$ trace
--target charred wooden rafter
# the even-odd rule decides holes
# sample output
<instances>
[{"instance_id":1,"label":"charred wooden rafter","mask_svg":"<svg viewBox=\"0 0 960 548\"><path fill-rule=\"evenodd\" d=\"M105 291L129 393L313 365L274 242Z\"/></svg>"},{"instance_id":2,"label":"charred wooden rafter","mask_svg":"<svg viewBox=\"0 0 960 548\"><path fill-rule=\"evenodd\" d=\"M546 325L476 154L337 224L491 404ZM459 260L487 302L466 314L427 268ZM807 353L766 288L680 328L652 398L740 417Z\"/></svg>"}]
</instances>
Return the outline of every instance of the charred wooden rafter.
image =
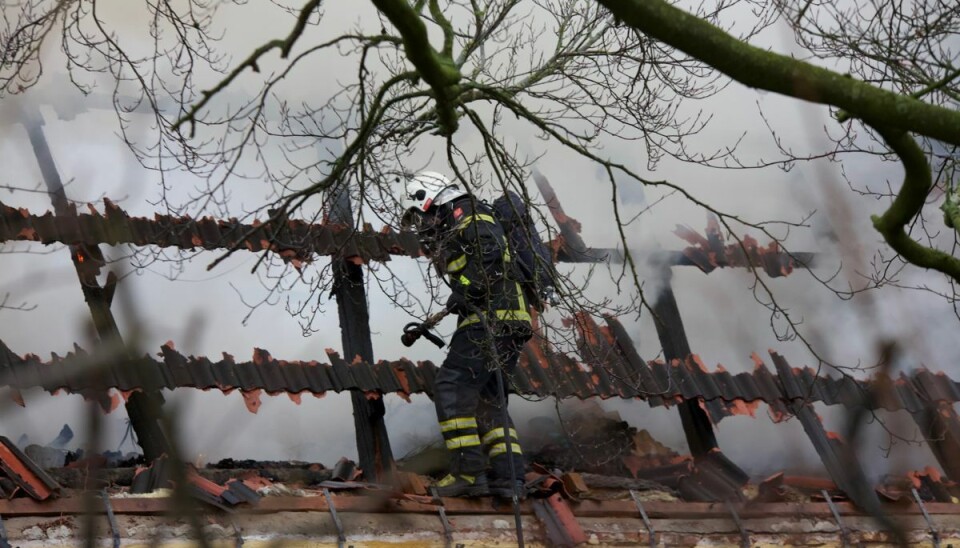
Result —
<instances>
[{"instance_id":1,"label":"charred wooden rafter","mask_svg":"<svg viewBox=\"0 0 960 548\"><path fill-rule=\"evenodd\" d=\"M911 385L923 398L922 408L911 410L911 414L932 452L948 478L956 482L960 482L960 461L957 457L960 453L960 420L951 400L941 400L945 388L956 388L956 383L946 383L940 375L919 375L911 379Z\"/></svg>"},{"instance_id":2,"label":"charred wooden rafter","mask_svg":"<svg viewBox=\"0 0 960 548\"><path fill-rule=\"evenodd\" d=\"M337 301L343 349L347 357L370 363L374 361L363 267L341 255L335 255L332 260L333 274L333 294ZM368 481L387 481L395 467L388 435L384 421L385 407L382 398L369 399L361 392L351 391L359 461ZM353 226L353 216L348 188L341 188L334 196L329 218L332 222L349 226Z\"/></svg>"},{"instance_id":3,"label":"charred wooden rafter","mask_svg":"<svg viewBox=\"0 0 960 548\"><path fill-rule=\"evenodd\" d=\"M663 265L659 269L663 286L653 305L655 326L665 358L669 361L685 359L691 352L670 281L672 274L669 265ZM709 417L696 399L686 399L679 404L680 415L687 442L693 455L704 456L719 447ZM548 180L542 174L534 173L534 179L546 201L548 207L560 229L561 239L565 247L581 254L586 254L588 249L580 234L580 224L564 212L554 191Z\"/></svg>"},{"instance_id":4,"label":"charred wooden rafter","mask_svg":"<svg viewBox=\"0 0 960 548\"><path fill-rule=\"evenodd\" d=\"M116 282L116 278L112 272L108 274L105 285L101 285L98 278L105 261L98 244L91 242L68 242L72 261L98 337L102 343L124 347L120 330L114 317L111 308ZM139 444L147 458L151 460L171 452L171 446L162 425L162 407L164 400L159 391L145 390L133 395L126 402L126 409ZM37 110L23 111L23 121L55 210L60 219L68 219L76 213L69 203L58 171L42 128L44 121ZM107 401L105 393L100 395L102 403Z\"/></svg>"},{"instance_id":5,"label":"charred wooden rafter","mask_svg":"<svg viewBox=\"0 0 960 548\"><path fill-rule=\"evenodd\" d=\"M853 449L839 435L824 428L821 418L816 414L809 395L816 387L797 376L783 357L773 353L772 358L778 374L777 380L781 385L788 410L799 419L804 430L834 482L861 508L872 510L879 507L879 499L867 480L862 466ZM864 390L848 396L857 400L852 404L865 403L863 395L871 390Z\"/></svg>"}]
</instances>

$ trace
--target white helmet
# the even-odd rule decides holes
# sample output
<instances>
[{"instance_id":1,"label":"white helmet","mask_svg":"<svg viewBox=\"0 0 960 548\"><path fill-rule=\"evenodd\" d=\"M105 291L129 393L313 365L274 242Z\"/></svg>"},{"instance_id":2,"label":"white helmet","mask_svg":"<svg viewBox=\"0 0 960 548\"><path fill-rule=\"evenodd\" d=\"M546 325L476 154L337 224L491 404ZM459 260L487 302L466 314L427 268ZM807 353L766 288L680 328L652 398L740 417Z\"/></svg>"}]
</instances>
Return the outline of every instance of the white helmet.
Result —
<instances>
[{"instance_id":1,"label":"white helmet","mask_svg":"<svg viewBox=\"0 0 960 548\"><path fill-rule=\"evenodd\" d=\"M403 197L401 201L405 215L414 211L426 213L433 207L448 203L466 194L460 187L441 174L434 172L423 172L410 179L404 181Z\"/></svg>"}]
</instances>

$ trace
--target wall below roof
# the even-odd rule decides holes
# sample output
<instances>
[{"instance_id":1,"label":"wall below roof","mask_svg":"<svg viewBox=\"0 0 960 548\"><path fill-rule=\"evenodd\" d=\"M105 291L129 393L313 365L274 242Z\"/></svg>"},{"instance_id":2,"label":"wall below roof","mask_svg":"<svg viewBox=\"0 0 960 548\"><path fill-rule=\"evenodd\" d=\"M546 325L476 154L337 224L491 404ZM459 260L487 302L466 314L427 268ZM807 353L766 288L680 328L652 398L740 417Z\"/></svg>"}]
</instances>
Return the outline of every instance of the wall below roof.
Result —
<instances>
[{"instance_id":1,"label":"wall below roof","mask_svg":"<svg viewBox=\"0 0 960 548\"><path fill-rule=\"evenodd\" d=\"M259 514L208 515L201 518L201 524L212 546L236 546L234 523L241 529L244 547L301 547L336 546L336 531L328 512L275 512ZM347 536L346 545L356 547L445 546L439 516L430 514L341 512L339 516ZM749 518L741 521L748 531L751 546L842 546L836 523L829 519L799 515L789 518ZM47 546L81 546L84 516L67 515L59 518L10 517L3 520L10 544L24 548ZM732 519L652 519L660 546L740 546L741 537ZM163 516L121 514L116 517L123 547L146 546L159 539L158 547L194 546L195 531L188 522ZM502 514L448 516L454 531L453 544L468 547L515 545L513 518L506 505ZM647 546L646 528L640 519L617 517L577 518L593 546ZM850 532L849 545L890 543L889 535L879 532L873 519L863 516L843 516L844 525ZM893 519L905 528L911 545L931 545L931 539L926 522L918 515L894 515ZM940 532L942 545L960 543L960 518L959 514L932 514L933 522ZM545 532L533 515L524 515L523 523L528 546L547 546ZM95 518L101 546L109 546L108 523L102 515Z\"/></svg>"}]
</instances>

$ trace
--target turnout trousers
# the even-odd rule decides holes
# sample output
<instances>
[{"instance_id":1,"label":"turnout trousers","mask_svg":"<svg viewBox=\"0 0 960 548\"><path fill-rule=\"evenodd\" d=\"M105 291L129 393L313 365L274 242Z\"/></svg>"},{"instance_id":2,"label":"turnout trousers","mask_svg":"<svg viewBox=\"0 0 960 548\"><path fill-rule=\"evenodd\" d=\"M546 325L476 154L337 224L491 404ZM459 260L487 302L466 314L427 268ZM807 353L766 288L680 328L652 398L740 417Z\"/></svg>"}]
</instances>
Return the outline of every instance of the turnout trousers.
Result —
<instances>
[{"instance_id":1,"label":"turnout trousers","mask_svg":"<svg viewBox=\"0 0 960 548\"><path fill-rule=\"evenodd\" d=\"M496 370L499 366L504 374L504 390L509 394L511 379L523 345L531 336L530 326L517 322L504 322L491 333L480 324L461 327L454 334L449 346L449 352L435 378L434 401L442 434L451 457L451 474L473 476L481 475L485 471L488 458L494 479L511 479L506 436L510 436L516 479L522 480L525 468L522 450L512 420L508 418L508 425L504 426Z\"/></svg>"}]
</instances>

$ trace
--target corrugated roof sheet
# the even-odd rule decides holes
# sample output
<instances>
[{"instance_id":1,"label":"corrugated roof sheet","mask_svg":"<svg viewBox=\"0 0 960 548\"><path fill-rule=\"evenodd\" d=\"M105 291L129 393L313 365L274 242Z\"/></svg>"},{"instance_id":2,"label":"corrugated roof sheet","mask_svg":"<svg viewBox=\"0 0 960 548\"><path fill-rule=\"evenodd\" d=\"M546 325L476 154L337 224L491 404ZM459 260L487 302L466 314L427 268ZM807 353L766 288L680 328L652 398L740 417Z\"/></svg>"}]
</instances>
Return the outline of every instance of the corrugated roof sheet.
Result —
<instances>
[{"instance_id":1,"label":"corrugated roof sheet","mask_svg":"<svg viewBox=\"0 0 960 548\"><path fill-rule=\"evenodd\" d=\"M512 383L515 392L542 397L576 398L641 398L654 407L674 404L685 399L701 399L715 421L729 414L752 411L751 401L771 404L774 415L790 413L785 405L798 401L820 402L853 408L865 405L892 410L922 411L929 401L960 402L960 386L944 374L921 369L893 380L885 376L863 380L819 374L811 368L791 368L779 354L770 352L780 374L773 374L755 354L755 370L734 375L720 368L710 372L695 354L682 362L646 362L641 359L620 322L610 317L602 328L584 314L576 317L581 341L577 357L554 351L537 336L525 347ZM91 358L79 346L62 358L55 354L47 362L34 355L18 356L0 342L0 384L19 389L39 387L51 392L62 390L83 393L109 386L123 391L185 387L209 389L321 394L330 391L358 390L368 392L431 395L437 367L430 361L416 362L404 359L374 363L348 362L333 350L326 350L329 363L277 360L267 350L255 349L251 360L238 362L229 353L216 360L205 357L185 356L168 344L163 346L159 354L90 368ZM869 390L877 390L873 399L864 397Z\"/></svg>"},{"instance_id":2,"label":"corrugated roof sheet","mask_svg":"<svg viewBox=\"0 0 960 548\"><path fill-rule=\"evenodd\" d=\"M289 260L307 262L317 255L341 254L345 257L359 256L365 260L386 261L393 255L416 257L421 255L416 236L412 233L398 233L387 227L377 233L367 224L358 233L351 227L328 224L313 224L298 220L288 220L279 231L260 223L244 224L235 219L224 220L207 217L196 219L157 214L151 219L131 216L108 199L104 199L104 213L90 206L88 213L77 213L74 204L70 215L57 216L50 212L38 215L0 203L0 241L34 241L46 244L57 242L68 244L126 244L213 250L238 248L256 252L270 250Z\"/></svg>"},{"instance_id":3,"label":"corrugated roof sheet","mask_svg":"<svg viewBox=\"0 0 960 548\"><path fill-rule=\"evenodd\" d=\"M313 224L298 220L288 220L276 234L265 225L255 221L249 225L235 219L193 218L156 214L153 219L131 216L108 199L104 199L103 214L88 204L88 212L80 214L72 203L70 215L58 216L50 212L39 215L0 203L0 241L32 241L45 244L56 243L91 246L124 244L211 250L240 248L253 252L273 251L289 262L307 262L318 256L341 254L345 257L358 257L365 261L387 261L392 256L419 257L421 253L416 235L406 232L396 232L386 226L378 232L366 224L358 233L353 227L334 224ZM688 228L679 229L677 234L694 245L679 251L655 251L647 258L654 263L684 266L696 266L707 272L719 267L745 267L749 264L762 268L773 277L788 275L799 263L812 264L813 253L796 253L791 256L780 251L775 242L765 247L748 237L744 239L747 253L737 244L726 245L709 228L705 237ZM621 262L623 253L615 249L588 248L579 237L579 223L563 215L558 237L550 243L558 262Z\"/></svg>"}]
</instances>

